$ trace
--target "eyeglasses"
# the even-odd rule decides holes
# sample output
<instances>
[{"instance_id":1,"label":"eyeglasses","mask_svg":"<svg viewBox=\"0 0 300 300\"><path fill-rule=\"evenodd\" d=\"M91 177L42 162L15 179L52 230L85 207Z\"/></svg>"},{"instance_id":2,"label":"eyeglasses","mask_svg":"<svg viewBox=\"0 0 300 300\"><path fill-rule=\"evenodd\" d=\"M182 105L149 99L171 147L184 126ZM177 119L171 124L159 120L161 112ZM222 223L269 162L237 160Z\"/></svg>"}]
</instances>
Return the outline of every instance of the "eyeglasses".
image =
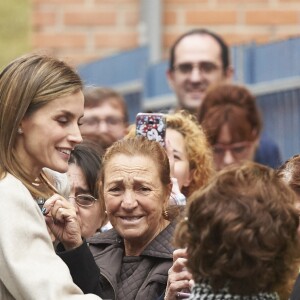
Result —
<instances>
[{"instance_id":1,"label":"eyeglasses","mask_svg":"<svg viewBox=\"0 0 300 300\"><path fill-rule=\"evenodd\" d=\"M217 144L213 145L213 154L219 158L223 157L225 155L226 151L230 151L234 158L240 160L238 159L243 159L246 154L248 154L250 147L250 146L254 143L246 141L248 142L243 142L226 145L224 144Z\"/></svg>"},{"instance_id":2,"label":"eyeglasses","mask_svg":"<svg viewBox=\"0 0 300 300\"><path fill-rule=\"evenodd\" d=\"M92 196L93 195L85 194L78 194L80 195L73 196L69 196L69 199L72 198L75 200L76 204L82 207L88 207L93 206L97 199Z\"/></svg>"},{"instance_id":3,"label":"eyeglasses","mask_svg":"<svg viewBox=\"0 0 300 300\"><path fill-rule=\"evenodd\" d=\"M181 63L175 66L174 65L174 70L177 71L178 71L182 74L187 75L191 73L196 66L200 72L206 74L211 74L221 68L215 64L211 62L207 62L191 63L185 62L187 63Z\"/></svg>"},{"instance_id":4,"label":"eyeglasses","mask_svg":"<svg viewBox=\"0 0 300 300\"><path fill-rule=\"evenodd\" d=\"M108 126L112 127L117 126L123 123L124 123L124 119L119 117L110 116L103 119L95 118L97 117L91 118L82 118L82 125L94 126L98 125L103 122Z\"/></svg>"}]
</instances>

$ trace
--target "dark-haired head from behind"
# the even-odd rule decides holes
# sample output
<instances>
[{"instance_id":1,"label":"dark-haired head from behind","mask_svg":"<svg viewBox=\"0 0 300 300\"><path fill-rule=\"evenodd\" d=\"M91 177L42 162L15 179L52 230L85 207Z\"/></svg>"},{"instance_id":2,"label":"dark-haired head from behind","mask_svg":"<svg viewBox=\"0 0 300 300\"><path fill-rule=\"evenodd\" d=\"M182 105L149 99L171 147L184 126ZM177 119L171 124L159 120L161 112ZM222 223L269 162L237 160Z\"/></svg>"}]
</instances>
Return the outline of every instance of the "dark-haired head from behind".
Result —
<instances>
[{"instance_id":1,"label":"dark-haired head from behind","mask_svg":"<svg viewBox=\"0 0 300 300\"><path fill-rule=\"evenodd\" d=\"M176 241L182 247L187 247L189 259L187 265L197 283L208 281L215 292L224 287L228 287L230 294L251 295L261 292L271 293L279 290L297 270L296 263L299 256L299 247L297 233L297 229L299 225L299 217L295 205L295 196L291 189L280 180L275 171L267 167L252 162L248 162L241 166L230 166L221 171L217 175L205 189L193 195L187 213L188 220L182 221L177 228Z\"/></svg>"}]
</instances>

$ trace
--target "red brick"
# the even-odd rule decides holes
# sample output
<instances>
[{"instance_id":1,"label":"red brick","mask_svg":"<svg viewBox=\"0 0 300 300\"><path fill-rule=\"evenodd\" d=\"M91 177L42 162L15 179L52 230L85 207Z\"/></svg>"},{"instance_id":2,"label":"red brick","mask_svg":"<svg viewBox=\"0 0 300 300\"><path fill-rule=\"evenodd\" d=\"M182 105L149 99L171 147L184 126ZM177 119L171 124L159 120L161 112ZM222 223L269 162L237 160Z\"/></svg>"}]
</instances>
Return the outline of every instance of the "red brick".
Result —
<instances>
[{"instance_id":1,"label":"red brick","mask_svg":"<svg viewBox=\"0 0 300 300\"><path fill-rule=\"evenodd\" d=\"M105 25L113 25L115 24L117 19L116 16L116 12L112 11L81 11L79 12L68 12L64 14L64 23L67 25L83 26L90 25L88 26Z\"/></svg>"},{"instance_id":2,"label":"red brick","mask_svg":"<svg viewBox=\"0 0 300 300\"><path fill-rule=\"evenodd\" d=\"M246 0L218 0L218 2L220 5L223 4L228 4L232 3L233 4L247 4L245 5L249 4L253 5L254 4L261 4L261 3L265 4L269 3L269 0L250 0L252 1Z\"/></svg>"},{"instance_id":3,"label":"red brick","mask_svg":"<svg viewBox=\"0 0 300 300\"><path fill-rule=\"evenodd\" d=\"M32 26L35 27L41 27L45 26L54 25L55 23L55 13L51 11L33 11L32 15L31 16Z\"/></svg>"},{"instance_id":4,"label":"red brick","mask_svg":"<svg viewBox=\"0 0 300 300\"><path fill-rule=\"evenodd\" d=\"M87 54L70 52L65 53L61 52L63 53L60 53L60 58L61 58L65 61L71 65L76 66L77 66L80 64L87 63L101 58L101 56L97 53Z\"/></svg>"},{"instance_id":5,"label":"red brick","mask_svg":"<svg viewBox=\"0 0 300 300\"><path fill-rule=\"evenodd\" d=\"M210 1L208 0L165 0L163 1L167 4L184 4L182 5L191 4L197 4L201 2L202 3L207 3Z\"/></svg>"},{"instance_id":6,"label":"red brick","mask_svg":"<svg viewBox=\"0 0 300 300\"><path fill-rule=\"evenodd\" d=\"M111 33L113 34L105 33L100 33L96 35L95 39L95 43L96 47L100 48L104 47L111 48L115 48L126 49L139 46L138 45L138 38L137 33L127 32L129 33Z\"/></svg>"},{"instance_id":7,"label":"red brick","mask_svg":"<svg viewBox=\"0 0 300 300\"><path fill-rule=\"evenodd\" d=\"M260 43L264 43L270 40L270 35L266 34L222 34L222 36L229 45L233 45L244 44L252 42Z\"/></svg>"},{"instance_id":8,"label":"red brick","mask_svg":"<svg viewBox=\"0 0 300 300\"><path fill-rule=\"evenodd\" d=\"M236 11L228 10L216 10L214 11L210 10L208 11L190 11L186 12L185 19L186 24L189 25L196 25L203 24L207 25L216 24L235 24L237 21L237 13Z\"/></svg>"},{"instance_id":9,"label":"red brick","mask_svg":"<svg viewBox=\"0 0 300 300\"><path fill-rule=\"evenodd\" d=\"M261 11L250 11L246 12L245 16L246 24L255 25L278 25L293 24L297 24L299 21L298 17L299 13L299 11L282 11L273 10L263 11L259 10Z\"/></svg>"},{"instance_id":10,"label":"red brick","mask_svg":"<svg viewBox=\"0 0 300 300\"><path fill-rule=\"evenodd\" d=\"M30 1L34 4L56 4L60 6L64 4L81 4L85 3L86 0L32 0Z\"/></svg>"},{"instance_id":11,"label":"red brick","mask_svg":"<svg viewBox=\"0 0 300 300\"><path fill-rule=\"evenodd\" d=\"M41 33L37 34L34 34L32 43L34 47L41 48L53 48L57 49L64 48L84 48L86 43L86 38L85 34L81 34L77 33L76 34L58 33Z\"/></svg>"},{"instance_id":12,"label":"red brick","mask_svg":"<svg viewBox=\"0 0 300 300\"><path fill-rule=\"evenodd\" d=\"M177 21L177 13L174 11L169 11L171 10L164 12L163 19L163 23L167 25L176 25Z\"/></svg>"},{"instance_id":13,"label":"red brick","mask_svg":"<svg viewBox=\"0 0 300 300\"><path fill-rule=\"evenodd\" d=\"M184 32L176 32L176 34L168 33L164 33L163 36L163 48L170 48L178 37L179 36Z\"/></svg>"},{"instance_id":14,"label":"red brick","mask_svg":"<svg viewBox=\"0 0 300 300\"><path fill-rule=\"evenodd\" d=\"M107 4L114 5L127 4L131 4L138 5L140 1L141 0L94 0L96 4Z\"/></svg>"},{"instance_id":15,"label":"red brick","mask_svg":"<svg viewBox=\"0 0 300 300\"><path fill-rule=\"evenodd\" d=\"M124 16L124 24L128 26L137 26L139 22L139 15L138 11L129 11L131 12L126 12Z\"/></svg>"}]
</instances>

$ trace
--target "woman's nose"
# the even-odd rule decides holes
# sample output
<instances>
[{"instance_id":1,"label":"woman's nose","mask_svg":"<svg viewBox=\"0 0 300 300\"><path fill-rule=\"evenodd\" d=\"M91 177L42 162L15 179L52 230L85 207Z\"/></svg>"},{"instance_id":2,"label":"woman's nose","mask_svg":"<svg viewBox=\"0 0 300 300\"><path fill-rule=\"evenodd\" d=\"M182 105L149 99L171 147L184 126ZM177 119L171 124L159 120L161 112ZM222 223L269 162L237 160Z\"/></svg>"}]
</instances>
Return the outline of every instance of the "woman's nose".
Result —
<instances>
[{"instance_id":1,"label":"woman's nose","mask_svg":"<svg viewBox=\"0 0 300 300\"><path fill-rule=\"evenodd\" d=\"M134 192L132 191L127 191L129 190L125 191L123 197L121 206L126 209L132 209L136 207L137 205L137 203Z\"/></svg>"}]
</instances>

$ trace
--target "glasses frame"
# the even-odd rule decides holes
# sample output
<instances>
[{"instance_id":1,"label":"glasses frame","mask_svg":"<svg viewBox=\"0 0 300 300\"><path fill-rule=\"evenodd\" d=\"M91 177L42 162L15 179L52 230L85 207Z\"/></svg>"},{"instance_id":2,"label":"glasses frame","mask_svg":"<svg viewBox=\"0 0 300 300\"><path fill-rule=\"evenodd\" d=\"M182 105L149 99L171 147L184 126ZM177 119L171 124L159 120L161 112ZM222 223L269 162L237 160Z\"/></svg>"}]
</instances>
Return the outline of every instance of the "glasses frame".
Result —
<instances>
[{"instance_id":1,"label":"glasses frame","mask_svg":"<svg viewBox=\"0 0 300 300\"><path fill-rule=\"evenodd\" d=\"M225 144L217 143L212 146L213 154L218 157L221 158L223 158L227 151L230 151L231 155L236 159L238 160L242 158L238 156L240 155L238 154L244 154L249 151L251 146L253 145L254 141L243 141L245 142L240 142L229 144ZM242 147L246 148L241 152L239 153L234 151L233 149L236 148L240 148ZM220 153L216 153L214 149L218 147L224 152Z\"/></svg>"},{"instance_id":2,"label":"glasses frame","mask_svg":"<svg viewBox=\"0 0 300 300\"><path fill-rule=\"evenodd\" d=\"M180 74L185 75L190 75L193 71L196 66L198 70L198 71L202 73L203 74L212 74L212 73L217 71L217 70L221 69L221 66L216 65L215 63L211 62L203 61L205 62L198 62L194 63L188 62L183 62L176 65L173 68L174 71L178 71ZM186 67L186 70L184 70L184 67Z\"/></svg>"},{"instance_id":3,"label":"glasses frame","mask_svg":"<svg viewBox=\"0 0 300 300\"><path fill-rule=\"evenodd\" d=\"M75 196L71 196L67 197L70 199L70 198L74 199L77 205L81 207L92 207L96 202L97 201L99 200L97 199L91 195L89 194L79 194ZM83 196L91 198L94 201L89 205L84 205L78 202L78 197L81 197L79 196Z\"/></svg>"},{"instance_id":4,"label":"glasses frame","mask_svg":"<svg viewBox=\"0 0 300 300\"><path fill-rule=\"evenodd\" d=\"M123 117L114 117L110 116L102 119L100 119L96 117L84 119L84 116L82 119L82 124L81 126L97 127L103 122L109 127L116 127L121 125L125 122ZM113 122L112 122L108 120L113 120Z\"/></svg>"}]
</instances>

